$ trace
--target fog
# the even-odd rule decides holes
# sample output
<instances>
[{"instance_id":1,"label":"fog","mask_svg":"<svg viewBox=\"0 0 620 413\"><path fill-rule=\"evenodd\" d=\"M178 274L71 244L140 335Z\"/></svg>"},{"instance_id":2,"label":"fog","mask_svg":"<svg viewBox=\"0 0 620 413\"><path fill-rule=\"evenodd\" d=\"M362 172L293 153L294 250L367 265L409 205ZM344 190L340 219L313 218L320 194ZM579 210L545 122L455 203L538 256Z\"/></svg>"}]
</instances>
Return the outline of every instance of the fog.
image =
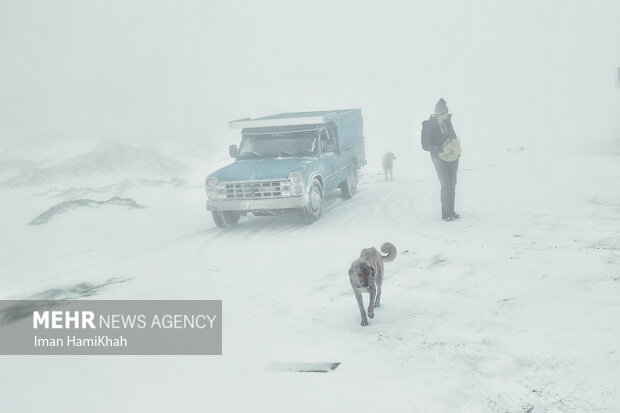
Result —
<instances>
[{"instance_id":1,"label":"fog","mask_svg":"<svg viewBox=\"0 0 620 413\"><path fill-rule=\"evenodd\" d=\"M620 78L620 0L567 1L553 0L326 1L262 0L0 0L0 300L0 353L17 343L16 324L27 326L30 308L2 300L208 300L222 300L222 356L120 357L120 351L111 357L31 357L14 354L90 349L19 347L0 359L0 412L224 411L307 412L620 412L620 219ZM328 155L322 164L302 160L285 170L291 159L250 161L215 186L219 198L209 201L205 177L229 163L227 145L239 142L239 130L228 130L229 120L284 112L362 108L367 165L361 171L358 193L350 199L349 161ZM420 128L443 96L464 150L459 162L454 216L441 211L441 184L429 155L420 146ZM362 316L347 270L366 248L379 248L387 240L399 250L393 263L373 257L372 267L385 272L384 295L375 315ZM303 171L303 196L287 196L283 180ZM385 183L380 156L395 152L394 182ZM298 366L311 362L342 365L334 372L314 374ZM309 226L304 201L322 218ZM205 209L240 208L245 216ZM316 172L326 186L323 195L314 182ZM150 354L157 342L141 339ZM280 206L291 214L268 216ZM272 371L274 362L287 362L280 371ZM370 374L369 387L357 385ZM345 190L327 191L332 182ZM238 227L217 228L238 220ZM87 336L106 332L84 329Z\"/></svg>"},{"instance_id":2,"label":"fog","mask_svg":"<svg viewBox=\"0 0 620 413\"><path fill-rule=\"evenodd\" d=\"M620 64L620 3L616 0L600 1L498 2L489 0L424 2L290 1L165 2L161 1L4 1L0 2L0 140L25 142L64 138L100 137L128 141L151 139L198 139L224 146L236 140L236 133L227 130L227 120L279 112L362 107L369 149L384 150L419 144L420 122L429 116L438 97L444 97L454 115L455 126L465 145L483 147L521 145L584 139L613 134L620 130L620 94L616 71Z\"/></svg>"}]
</instances>

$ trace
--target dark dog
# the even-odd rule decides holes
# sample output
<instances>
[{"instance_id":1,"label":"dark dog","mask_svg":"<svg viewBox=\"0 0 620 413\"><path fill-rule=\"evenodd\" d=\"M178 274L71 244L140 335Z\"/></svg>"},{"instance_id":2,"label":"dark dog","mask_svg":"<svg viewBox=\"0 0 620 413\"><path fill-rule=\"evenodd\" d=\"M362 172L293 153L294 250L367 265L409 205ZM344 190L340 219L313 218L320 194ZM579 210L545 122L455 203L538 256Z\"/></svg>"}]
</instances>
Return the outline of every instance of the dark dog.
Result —
<instances>
[{"instance_id":1,"label":"dark dog","mask_svg":"<svg viewBox=\"0 0 620 413\"><path fill-rule=\"evenodd\" d=\"M383 262L389 262L394 260L397 254L397 250L393 244L386 242L381 247L381 251L387 255L383 255L374 247L361 250L360 258L353 262L349 270L350 281L357 301L361 316L361 325L364 326L368 325L367 315L366 314L361 293L366 292L370 292L370 300L368 310L368 317L374 318L374 308L380 306L381 290L384 269Z\"/></svg>"}]
</instances>

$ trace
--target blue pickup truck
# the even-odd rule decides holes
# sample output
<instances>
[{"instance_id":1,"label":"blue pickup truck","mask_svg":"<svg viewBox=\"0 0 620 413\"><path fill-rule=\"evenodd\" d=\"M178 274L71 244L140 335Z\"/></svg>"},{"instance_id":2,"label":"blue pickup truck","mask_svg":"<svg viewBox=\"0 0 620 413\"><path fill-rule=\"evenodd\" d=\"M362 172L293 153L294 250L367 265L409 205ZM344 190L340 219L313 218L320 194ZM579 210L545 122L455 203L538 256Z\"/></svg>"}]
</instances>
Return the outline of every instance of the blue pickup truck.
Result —
<instances>
[{"instance_id":1,"label":"blue pickup truck","mask_svg":"<svg viewBox=\"0 0 620 413\"><path fill-rule=\"evenodd\" d=\"M366 165L361 109L310 112L288 113L256 118L246 118L229 122L230 128L241 128L241 144L229 146L229 153L236 161L206 176L205 187L208 199L206 205L218 227L224 228L237 224L241 216L250 213L257 216L274 215L293 212L298 213L303 223L311 224L321 217L325 195L339 188L346 199L356 194L360 167Z\"/></svg>"}]
</instances>

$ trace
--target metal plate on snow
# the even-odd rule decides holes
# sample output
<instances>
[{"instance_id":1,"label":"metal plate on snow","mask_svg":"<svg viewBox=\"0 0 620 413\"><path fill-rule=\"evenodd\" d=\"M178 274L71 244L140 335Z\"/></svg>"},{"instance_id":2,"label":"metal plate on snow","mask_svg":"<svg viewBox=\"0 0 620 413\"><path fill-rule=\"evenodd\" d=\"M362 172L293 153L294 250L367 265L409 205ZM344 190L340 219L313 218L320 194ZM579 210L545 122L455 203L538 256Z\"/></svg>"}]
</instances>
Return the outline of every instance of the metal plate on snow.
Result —
<instances>
[{"instance_id":1,"label":"metal plate on snow","mask_svg":"<svg viewBox=\"0 0 620 413\"><path fill-rule=\"evenodd\" d=\"M272 362L264 369L271 371L281 371L298 372L321 373L326 373L330 371L334 370L342 363L338 362L320 362L316 363L308 362Z\"/></svg>"}]
</instances>

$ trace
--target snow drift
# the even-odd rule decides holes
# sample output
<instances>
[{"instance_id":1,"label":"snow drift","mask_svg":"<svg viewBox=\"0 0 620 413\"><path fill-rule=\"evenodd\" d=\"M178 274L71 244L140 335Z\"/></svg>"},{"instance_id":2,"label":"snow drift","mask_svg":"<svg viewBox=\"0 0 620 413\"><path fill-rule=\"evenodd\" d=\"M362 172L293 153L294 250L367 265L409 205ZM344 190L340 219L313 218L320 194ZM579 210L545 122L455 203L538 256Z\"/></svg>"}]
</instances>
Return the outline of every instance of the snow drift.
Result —
<instances>
[{"instance_id":1,"label":"snow drift","mask_svg":"<svg viewBox=\"0 0 620 413\"><path fill-rule=\"evenodd\" d=\"M120 206L124 206L130 209L136 209L147 208L144 206L136 203L134 199L127 198L114 197L105 201L99 201L88 199L80 199L63 202L53 206L30 222L29 225L38 225L45 224L55 216L82 207L98 207L106 205Z\"/></svg>"}]
</instances>

